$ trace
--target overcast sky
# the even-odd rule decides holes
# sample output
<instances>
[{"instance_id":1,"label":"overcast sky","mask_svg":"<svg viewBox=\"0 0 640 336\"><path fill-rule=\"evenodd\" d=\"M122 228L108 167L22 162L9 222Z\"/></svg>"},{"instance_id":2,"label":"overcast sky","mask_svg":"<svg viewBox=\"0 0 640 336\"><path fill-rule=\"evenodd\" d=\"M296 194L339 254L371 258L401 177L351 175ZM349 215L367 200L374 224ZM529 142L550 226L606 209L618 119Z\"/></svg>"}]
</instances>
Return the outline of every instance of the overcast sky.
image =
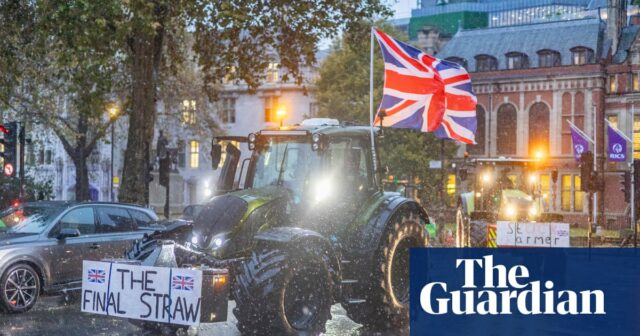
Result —
<instances>
[{"instance_id":1,"label":"overcast sky","mask_svg":"<svg viewBox=\"0 0 640 336\"><path fill-rule=\"evenodd\" d=\"M393 18L405 18L410 17L411 13L411 9L416 8L417 6L417 0L389 0L395 13Z\"/></svg>"}]
</instances>

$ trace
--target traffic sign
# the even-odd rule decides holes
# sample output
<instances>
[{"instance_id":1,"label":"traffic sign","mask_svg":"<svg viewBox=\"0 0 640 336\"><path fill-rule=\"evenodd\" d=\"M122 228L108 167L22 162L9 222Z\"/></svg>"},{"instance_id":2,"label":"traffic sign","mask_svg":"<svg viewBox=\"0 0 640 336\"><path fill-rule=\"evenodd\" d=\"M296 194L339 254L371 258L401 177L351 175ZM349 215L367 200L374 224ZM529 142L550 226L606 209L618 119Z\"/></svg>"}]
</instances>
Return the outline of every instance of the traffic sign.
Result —
<instances>
[{"instance_id":1,"label":"traffic sign","mask_svg":"<svg viewBox=\"0 0 640 336\"><path fill-rule=\"evenodd\" d=\"M13 176L15 170L13 165L10 163L8 163L4 165L4 169L3 170L5 175L8 176Z\"/></svg>"}]
</instances>

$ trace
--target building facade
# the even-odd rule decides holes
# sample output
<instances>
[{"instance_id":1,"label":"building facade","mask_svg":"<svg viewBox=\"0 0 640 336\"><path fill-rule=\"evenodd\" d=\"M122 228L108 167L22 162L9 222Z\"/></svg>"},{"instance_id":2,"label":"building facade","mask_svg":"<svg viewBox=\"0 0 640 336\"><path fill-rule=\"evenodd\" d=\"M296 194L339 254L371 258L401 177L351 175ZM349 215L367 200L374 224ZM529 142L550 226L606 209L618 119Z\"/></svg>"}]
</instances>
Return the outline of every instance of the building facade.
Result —
<instances>
[{"instance_id":1,"label":"building facade","mask_svg":"<svg viewBox=\"0 0 640 336\"><path fill-rule=\"evenodd\" d=\"M637 54L638 27L628 20L624 4L611 0L606 21L598 17L510 26L463 30L454 35L437 56L463 65L471 74L473 87L478 97L478 145L461 148L460 155L466 151L475 157L501 157L528 158L537 153L544 153L546 169L542 171L540 178L546 199L546 210L561 213L571 222L587 224L587 196L582 192L579 167L573 156L569 121L595 139L599 170L604 183L598 195L598 213L607 215L598 217L598 224L611 228L628 228L628 207L618 181L622 172L629 168L625 163L614 164L605 162L605 117L616 124L629 135L638 131L632 125L632 112L640 85L637 70L639 58ZM558 178L555 182L551 178L553 170L558 170ZM634 147L640 149L638 142Z\"/></svg>"}]
</instances>

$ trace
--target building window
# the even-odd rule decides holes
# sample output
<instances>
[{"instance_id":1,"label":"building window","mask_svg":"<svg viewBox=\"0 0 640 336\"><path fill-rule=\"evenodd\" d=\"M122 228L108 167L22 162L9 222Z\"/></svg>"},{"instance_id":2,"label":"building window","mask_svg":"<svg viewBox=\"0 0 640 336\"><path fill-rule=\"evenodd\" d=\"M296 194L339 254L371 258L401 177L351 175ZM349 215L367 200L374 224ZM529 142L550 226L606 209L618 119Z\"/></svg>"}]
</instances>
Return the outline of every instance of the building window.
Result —
<instances>
[{"instance_id":1,"label":"building window","mask_svg":"<svg viewBox=\"0 0 640 336\"><path fill-rule=\"evenodd\" d=\"M610 75L609 78L609 89L610 93L616 93L618 90L617 76L615 75Z\"/></svg>"},{"instance_id":2,"label":"building window","mask_svg":"<svg viewBox=\"0 0 640 336\"><path fill-rule=\"evenodd\" d=\"M553 67L560 66L561 64L561 60L560 53L554 50L550 50L546 49L547 50L542 50L538 51L539 63L539 67Z\"/></svg>"},{"instance_id":3,"label":"building window","mask_svg":"<svg viewBox=\"0 0 640 336\"><path fill-rule=\"evenodd\" d=\"M46 150L45 153L45 157L44 164L48 165L52 164L52 151L50 150Z\"/></svg>"},{"instance_id":4,"label":"building window","mask_svg":"<svg viewBox=\"0 0 640 336\"><path fill-rule=\"evenodd\" d=\"M236 121L236 111L235 107L236 99L234 98L222 98L220 104L219 116L221 121L225 124L234 124Z\"/></svg>"},{"instance_id":5,"label":"building window","mask_svg":"<svg viewBox=\"0 0 640 336\"><path fill-rule=\"evenodd\" d=\"M582 65L590 63L594 62L593 61L593 50L589 48L583 47L575 47L571 49L572 55L573 65Z\"/></svg>"},{"instance_id":6,"label":"building window","mask_svg":"<svg viewBox=\"0 0 640 336\"><path fill-rule=\"evenodd\" d=\"M538 102L532 105L529 111L529 154L535 157L535 154L540 151L545 155L549 155L549 135L550 111L546 104Z\"/></svg>"},{"instance_id":7,"label":"building window","mask_svg":"<svg viewBox=\"0 0 640 336\"><path fill-rule=\"evenodd\" d=\"M495 57L488 55L477 55L476 57L475 55L476 63L476 71L479 72L489 71L493 71L497 70L497 60Z\"/></svg>"},{"instance_id":8,"label":"building window","mask_svg":"<svg viewBox=\"0 0 640 336\"><path fill-rule=\"evenodd\" d=\"M548 174L541 174L539 178L540 182L540 190L542 198L543 207L545 211L549 211L550 209L550 198L551 182L550 175Z\"/></svg>"},{"instance_id":9,"label":"building window","mask_svg":"<svg viewBox=\"0 0 640 336\"><path fill-rule=\"evenodd\" d=\"M277 112L278 102L278 97L276 96L268 96L264 98L264 114L265 122L273 122L277 121L276 110Z\"/></svg>"},{"instance_id":10,"label":"building window","mask_svg":"<svg viewBox=\"0 0 640 336\"><path fill-rule=\"evenodd\" d=\"M511 104L504 104L498 109L497 116L497 132L496 147L498 155L515 155L517 150L517 113L515 107Z\"/></svg>"},{"instance_id":11,"label":"building window","mask_svg":"<svg viewBox=\"0 0 640 336\"><path fill-rule=\"evenodd\" d=\"M456 64L461 66L466 69L467 67L467 62L465 59L458 57L448 57L450 58L446 58L445 60Z\"/></svg>"},{"instance_id":12,"label":"building window","mask_svg":"<svg viewBox=\"0 0 640 336\"><path fill-rule=\"evenodd\" d=\"M182 107L181 106L182 112L182 123L185 124L190 125L194 125L196 122L196 101L194 100L183 100Z\"/></svg>"},{"instance_id":13,"label":"building window","mask_svg":"<svg viewBox=\"0 0 640 336\"><path fill-rule=\"evenodd\" d=\"M317 103L313 102L312 102L310 103L309 104L309 110L308 117L312 118L317 116L317 112L318 108L317 107Z\"/></svg>"},{"instance_id":14,"label":"building window","mask_svg":"<svg viewBox=\"0 0 640 336\"><path fill-rule=\"evenodd\" d=\"M633 139L632 139L634 143L633 145L634 151L634 159L640 159L640 116L635 115L637 116L634 116L633 131Z\"/></svg>"},{"instance_id":15,"label":"building window","mask_svg":"<svg viewBox=\"0 0 640 336\"><path fill-rule=\"evenodd\" d=\"M476 105L476 116L477 120L476 139L476 145L471 145L467 146L469 153L475 155L483 155L485 152L485 139L486 129L485 125L486 115L484 108L480 105Z\"/></svg>"},{"instance_id":16,"label":"building window","mask_svg":"<svg viewBox=\"0 0 640 336\"><path fill-rule=\"evenodd\" d=\"M185 168L186 163L185 154L185 147L186 145L184 140L180 139L177 141L178 153L178 167L181 168Z\"/></svg>"},{"instance_id":17,"label":"building window","mask_svg":"<svg viewBox=\"0 0 640 336\"><path fill-rule=\"evenodd\" d=\"M528 56L525 54L518 52L511 52L504 55L506 56L507 64L507 69L524 69L529 67L529 63Z\"/></svg>"},{"instance_id":18,"label":"building window","mask_svg":"<svg viewBox=\"0 0 640 336\"><path fill-rule=\"evenodd\" d=\"M222 168L226 160L227 152L226 152L228 143L229 144L231 144L237 148L240 149L240 143L236 141L224 141L220 143L222 147L221 159L218 168Z\"/></svg>"},{"instance_id":19,"label":"building window","mask_svg":"<svg viewBox=\"0 0 640 336\"><path fill-rule=\"evenodd\" d=\"M199 142L195 140L191 140L193 141L190 141L189 160L189 167L192 168L198 168L199 166Z\"/></svg>"},{"instance_id":20,"label":"building window","mask_svg":"<svg viewBox=\"0 0 640 336\"><path fill-rule=\"evenodd\" d=\"M574 175L566 174L561 176L561 210L568 212L572 211L577 212L582 212L584 207L584 193L580 191L581 185L581 180L579 175Z\"/></svg>"},{"instance_id":21,"label":"building window","mask_svg":"<svg viewBox=\"0 0 640 336\"><path fill-rule=\"evenodd\" d=\"M279 64L277 63L269 63L267 69L266 81L270 83L274 83L279 81Z\"/></svg>"},{"instance_id":22,"label":"building window","mask_svg":"<svg viewBox=\"0 0 640 336\"><path fill-rule=\"evenodd\" d=\"M639 91L640 91L640 74L637 73L633 73L632 76L632 90L636 92Z\"/></svg>"}]
</instances>

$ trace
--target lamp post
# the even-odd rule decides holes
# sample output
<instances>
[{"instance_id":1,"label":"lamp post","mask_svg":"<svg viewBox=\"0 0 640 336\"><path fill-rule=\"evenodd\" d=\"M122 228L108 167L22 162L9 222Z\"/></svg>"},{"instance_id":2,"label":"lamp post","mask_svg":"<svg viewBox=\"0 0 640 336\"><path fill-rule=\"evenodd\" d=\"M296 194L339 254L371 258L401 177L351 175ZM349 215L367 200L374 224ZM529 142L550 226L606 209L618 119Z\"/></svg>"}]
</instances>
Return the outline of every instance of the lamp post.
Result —
<instances>
[{"instance_id":1,"label":"lamp post","mask_svg":"<svg viewBox=\"0 0 640 336\"><path fill-rule=\"evenodd\" d=\"M110 198L111 202L115 202L113 183L114 175L114 136L115 120L118 115L118 109L117 105L113 104L108 108L109 116L112 122L111 126L111 149L110 172Z\"/></svg>"},{"instance_id":2,"label":"lamp post","mask_svg":"<svg viewBox=\"0 0 640 336\"><path fill-rule=\"evenodd\" d=\"M286 111L284 107L285 106L279 106L279 107L276 112L276 115L277 117L280 121L280 127L283 127L283 120L286 115Z\"/></svg>"}]
</instances>

